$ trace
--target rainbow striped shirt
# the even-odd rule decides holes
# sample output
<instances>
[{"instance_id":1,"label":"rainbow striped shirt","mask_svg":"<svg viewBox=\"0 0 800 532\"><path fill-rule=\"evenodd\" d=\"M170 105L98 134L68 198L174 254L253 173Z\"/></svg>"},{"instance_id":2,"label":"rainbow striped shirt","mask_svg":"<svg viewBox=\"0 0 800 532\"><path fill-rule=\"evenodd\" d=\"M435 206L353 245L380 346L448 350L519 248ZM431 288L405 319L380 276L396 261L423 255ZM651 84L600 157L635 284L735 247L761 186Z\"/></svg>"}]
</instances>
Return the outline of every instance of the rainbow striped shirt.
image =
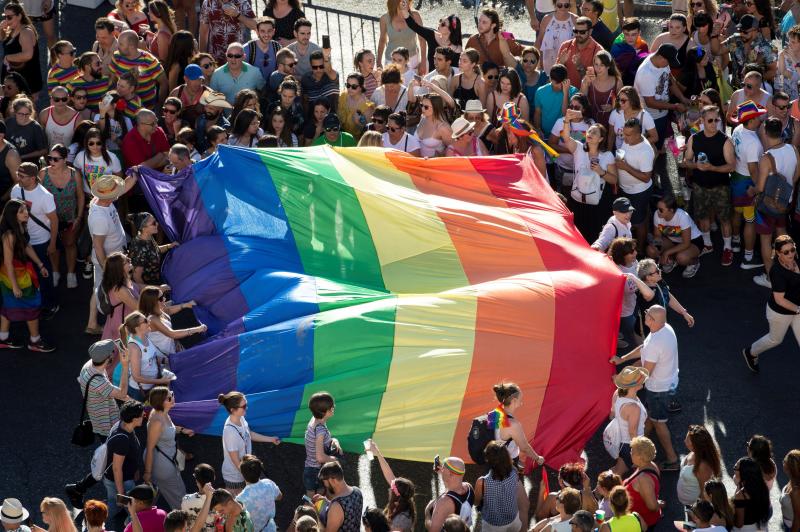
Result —
<instances>
[{"instance_id":1,"label":"rainbow striped shirt","mask_svg":"<svg viewBox=\"0 0 800 532\"><path fill-rule=\"evenodd\" d=\"M131 119L133 122L139 109L143 107L141 99L136 95L132 100L125 100L126 105L123 111L124 115Z\"/></svg>"},{"instance_id":2,"label":"rainbow striped shirt","mask_svg":"<svg viewBox=\"0 0 800 532\"><path fill-rule=\"evenodd\" d=\"M50 69L47 76L47 88L48 92L57 86L62 86L66 87L71 81L78 77L79 73L77 68L74 65L67 68L63 68L56 64L52 67Z\"/></svg>"},{"instance_id":3,"label":"rainbow striped shirt","mask_svg":"<svg viewBox=\"0 0 800 532\"><path fill-rule=\"evenodd\" d=\"M137 95L141 98L143 107L154 108L157 102L157 89L156 85L158 77L164 74L163 68L159 61L153 55L146 51L139 51L139 55L133 59L129 59L116 50L113 55L109 69L116 77L120 77L124 73L135 69L138 79Z\"/></svg>"},{"instance_id":4,"label":"rainbow striped shirt","mask_svg":"<svg viewBox=\"0 0 800 532\"><path fill-rule=\"evenodd\" d=\"M80 89L85 89L88 95L87 102L87 107L95 112L99 110L99 104L105 94L110 88L110 80L106 77L95 80L89 81L82 77L78 76L70 81L68 87L71 93L75 90Z\"/></svg>"}]
</instances>

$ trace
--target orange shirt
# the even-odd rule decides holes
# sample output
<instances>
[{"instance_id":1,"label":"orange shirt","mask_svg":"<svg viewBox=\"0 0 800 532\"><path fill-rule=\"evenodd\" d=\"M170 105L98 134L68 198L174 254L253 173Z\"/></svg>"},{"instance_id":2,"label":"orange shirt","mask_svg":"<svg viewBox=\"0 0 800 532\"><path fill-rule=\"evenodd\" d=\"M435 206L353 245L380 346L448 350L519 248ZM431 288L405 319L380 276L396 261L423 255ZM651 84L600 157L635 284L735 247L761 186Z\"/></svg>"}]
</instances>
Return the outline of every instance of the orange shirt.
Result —
<instances>
[{"instance_id":1,"label":"orange shirt","mask_svg":"<svg viewBox=\"0 0 800 532\"><path fill-rule=\"evenodd\" d=\"M590 37L588 41L583 49L579 49L574 38L564 42L559 49L558 54L558 62L564 65L567 69L569 78L573 86L580 87L582 80L586 74L586 69L593 65L593 60L596 53L603 50L602 46Z\"/></svg>"}]
</instances>

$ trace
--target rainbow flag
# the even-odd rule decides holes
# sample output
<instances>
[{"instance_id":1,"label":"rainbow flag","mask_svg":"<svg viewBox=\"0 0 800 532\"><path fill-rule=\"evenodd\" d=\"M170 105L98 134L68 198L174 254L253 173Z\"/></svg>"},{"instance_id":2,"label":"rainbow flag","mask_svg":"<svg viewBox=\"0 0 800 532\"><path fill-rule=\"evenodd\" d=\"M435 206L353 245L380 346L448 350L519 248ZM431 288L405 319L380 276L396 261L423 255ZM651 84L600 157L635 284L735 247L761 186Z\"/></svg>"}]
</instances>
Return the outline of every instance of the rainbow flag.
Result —
<instances>
[{"instance_id":1,"label":"rainbow flag","mask_svg":"<svg viewBox=\"0 0 800 532\"><path fill-rule=\"evenodd\" d=\"M382 148L315 148L256 150L221 146L218 153L171 177L144 169L140 183L168 236L182 243L165 260L164 273L176 301L197 300L197 316L215 336L170 358L178 404L171 413L177 423L207 434L220 434L227 414L216 401L217 394L236 389L248 395L247 421L254 430L300 444L311 415L306 405L311 394L325 389L336 398L336 412L327 425L346 451L362 452L365 438L374 438L388 457L429 461L435 454L467 457L466 440L472 418L493 410L496 404L491 385L505 379L519 383L524 393L523 407L514 414L523 423L534 446L552 466L577 458L586 441L607 417L613 368L608 362L615 347L624 278L605 255L591 250L575 228L571 215L530 161L521 156L422 159Z\"/></svg>"}]
</instances>

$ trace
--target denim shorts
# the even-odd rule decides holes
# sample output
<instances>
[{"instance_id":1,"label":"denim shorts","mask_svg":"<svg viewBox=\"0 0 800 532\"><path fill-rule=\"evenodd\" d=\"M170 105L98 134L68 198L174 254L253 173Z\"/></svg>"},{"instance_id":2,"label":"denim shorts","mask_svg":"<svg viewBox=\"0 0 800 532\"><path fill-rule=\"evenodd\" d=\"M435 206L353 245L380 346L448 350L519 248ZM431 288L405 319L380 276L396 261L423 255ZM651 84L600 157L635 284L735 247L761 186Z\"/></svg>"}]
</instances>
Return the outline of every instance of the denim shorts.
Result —
<instances>
[{"instance_id":1,"label":"denim shorts","mask_svg":"<svg viewBox=\"0 0 800 532\"><path fill-rule=\"evenodd\" d=\"M310 491L315 492L322 488L322 484L318 477L321 468L309 467L304 467L303 474L303 484L306 491Z\"/></svg>"},{"instance_id":2,"label":"denim shorts","mask_svg":"<svg viewBox=\"0 0 800 532\"><path fill-rule=\"evenodd\" d=\"M669 417L668 406L670 399L670 392L654 392L647 390L645 396L645 400L648 416L652 421L659 422L667 422Z\"/></svg>"}]
</instances>

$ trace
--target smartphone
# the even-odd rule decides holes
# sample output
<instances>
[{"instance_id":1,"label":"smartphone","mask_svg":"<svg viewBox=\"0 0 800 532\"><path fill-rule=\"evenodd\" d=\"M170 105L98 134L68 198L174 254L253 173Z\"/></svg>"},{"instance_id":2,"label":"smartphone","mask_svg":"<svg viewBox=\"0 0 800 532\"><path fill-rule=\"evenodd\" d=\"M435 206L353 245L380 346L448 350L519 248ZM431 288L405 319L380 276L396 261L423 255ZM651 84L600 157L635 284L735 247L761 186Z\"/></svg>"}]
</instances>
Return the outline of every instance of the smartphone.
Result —
<instances>
[{"instance_id":1,"label":"smartphone","mask_svg":"<svg viewBox=\"0 0 800 532\"><path fill-rule=\"evenodd\" d=\"M413 78L417 81L419 82L423 81L423 77L417 74L414 74Z\"/></svg>"},{"instance_id":2,"label":"smartphone","mask_svg":"<svg viewBox=\"0 0 800 532\"><path fill-rule=\"evenodd\" d=\"M322 48L325 49L330 49L331 47L330 41L330 37L327 35L323 35L322 38Z\"/></svg>"},{"instance_id":3,"label":"smartphone","mask_svg":"<svg viewBox=\"0 0 800 532\"><path fill-rule=\"evenodd\" d=\"M121 339L115 339L114 342L118 351L118 352L122 352L126 350L124 345L122 343Z\"/></svg>"},{"instance_id":4,"label":"smartphone","mask_svg":"<svg viewBox=\"0 0 800 532\"><path fill-rule=\"evenodd\" d=\"M301 498L301 499L304 503L313 507L314 505L313 501L312 500L309 496L305 495L304 494Z\"/></svg>"},{"instance_id":5,"label":"smartphone","mask_svg":"<svg viewBox=\"0 0 800 532\"><path fill-rule=\"evenodd\" d=\"M116 502L118 506L123 506L127 507L127 505L133 502L133 498L122 494L117 494L116 497Z\"/></svg>"},{"instance_id":6,"label":"smartphone","mask_svg":"<svg viewBox=\"0 0 800 532\"><path fill-rule=\"evenodd\" d=\"M107 106L111 104L113 99L113 97L111 94L107 94L103 97L102 102L103 106Z\"/></svg>"},{"instance_id":7,"label":"smartphone","mask_svg":"<svg viewBox=\"0 0 800 532\"><path fill-rule=\"evenodd\" d=\"M434 457L434 463L433 468L434 472L438 472L441 468L441 463L439 454Z\"/></svg>"},{"instance_id":8,"label":"smartphone","mask_svg":"<svg viewBox=\"0 0 800 532\"><path fill-rule=\"evenodd\" d=\"M515 39L514 34L510 32L504 31L500 33L502 37L507 40L510 39Z\"/></svg>"}]
</instances>

